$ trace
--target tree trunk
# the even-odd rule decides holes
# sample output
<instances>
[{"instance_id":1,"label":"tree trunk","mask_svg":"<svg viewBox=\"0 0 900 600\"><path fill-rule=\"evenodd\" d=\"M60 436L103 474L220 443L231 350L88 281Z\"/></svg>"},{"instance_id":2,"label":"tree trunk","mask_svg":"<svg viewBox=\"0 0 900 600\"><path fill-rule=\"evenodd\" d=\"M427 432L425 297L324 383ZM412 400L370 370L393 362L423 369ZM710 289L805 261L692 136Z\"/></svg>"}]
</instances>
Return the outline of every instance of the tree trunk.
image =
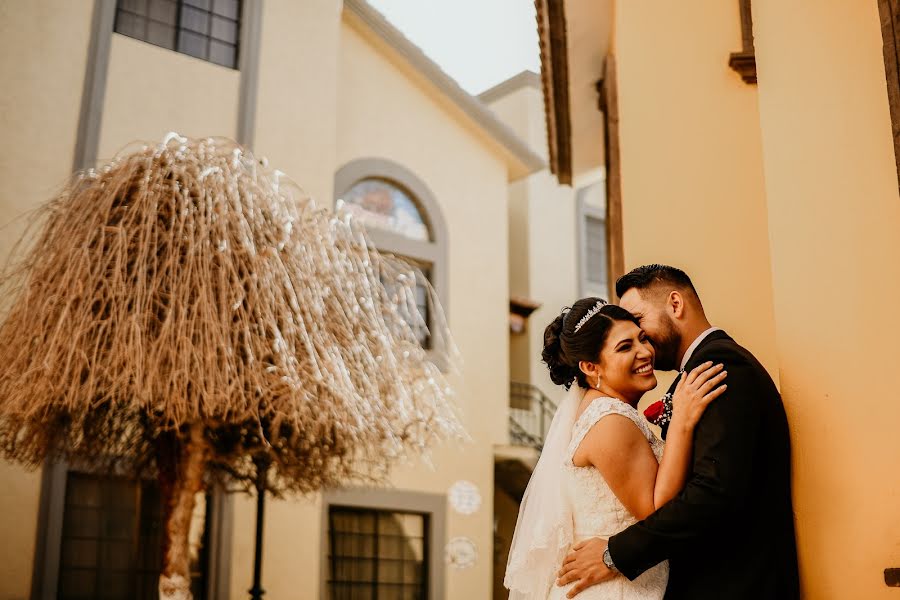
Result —
<instances>
[{"instance_id":1,"label":"tree trunk","mask_svg":"<svg viewBox=\"0 0 900 600\"><path fill-rule=\"evenodd\" d=\"M161 437L157 444L157 460L161 493L164 506L163 515L164 527L162 543L163 564L159 584L159 600L191 600L190 575L189 534L195 503L195 495L203 489L203 477L208 457L208 446L204 436L204 428L201 423L191 425L188 439L182 442L173 434Z\"/></svg>"}]
</instances>

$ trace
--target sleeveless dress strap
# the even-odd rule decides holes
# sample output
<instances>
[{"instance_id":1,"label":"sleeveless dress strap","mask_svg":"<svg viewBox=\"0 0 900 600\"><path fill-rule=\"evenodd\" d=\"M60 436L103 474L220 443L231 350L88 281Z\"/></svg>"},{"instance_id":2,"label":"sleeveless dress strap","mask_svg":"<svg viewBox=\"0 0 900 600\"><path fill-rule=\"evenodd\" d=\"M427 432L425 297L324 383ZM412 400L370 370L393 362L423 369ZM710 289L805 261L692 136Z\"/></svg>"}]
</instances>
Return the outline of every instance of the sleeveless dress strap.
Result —
<instances>
[{"instance_id":1,"label":"sleeveless dress strap","mask_svg":"<svg viewBox=\"0 0 900 600\"><path fill-rule=\"evenodd\" d=\"M574 426L570 443L566 456L567 463L572 463L574 455L587 433L603 417L612 414L616 414L627 417L635 423L648 440L652 440L654 436L648 425L641 417L637 410L624 402L615 398L605 397L599 397L594 399L578 418Z\"/></svg>"}]
</instances>

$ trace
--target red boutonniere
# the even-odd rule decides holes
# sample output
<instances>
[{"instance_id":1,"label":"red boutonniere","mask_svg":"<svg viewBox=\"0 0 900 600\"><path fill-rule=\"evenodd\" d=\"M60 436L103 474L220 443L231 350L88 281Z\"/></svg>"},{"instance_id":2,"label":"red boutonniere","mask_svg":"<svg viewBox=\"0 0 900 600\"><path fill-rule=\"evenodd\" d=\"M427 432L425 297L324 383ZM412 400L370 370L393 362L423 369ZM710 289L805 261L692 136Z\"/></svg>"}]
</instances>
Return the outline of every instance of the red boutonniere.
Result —
<instances>
[{"instance_id":1,"label":"red boutonniere","mask_svg":"<svg viewBox=\"0 0 900 600\"><path fill-rule=\"evenodd\" d=\"M665 430L671 420L673 411L672 406L672 394L666 394L662 399L648 406L644 411L644 415L648 422Z\"/></svg>"},{"instance_id":2,"label":"red boutonniere","mask_svg":"<svg viewBox=\"0 0 900 600\"><path fill-rule=\"evenodd\" d=\"M665 408L663 400L660 400L648 406L644 411L645 418L651 423L655 425L659 425L659 421L665 412Z\"/></svg>"}]
</instances>

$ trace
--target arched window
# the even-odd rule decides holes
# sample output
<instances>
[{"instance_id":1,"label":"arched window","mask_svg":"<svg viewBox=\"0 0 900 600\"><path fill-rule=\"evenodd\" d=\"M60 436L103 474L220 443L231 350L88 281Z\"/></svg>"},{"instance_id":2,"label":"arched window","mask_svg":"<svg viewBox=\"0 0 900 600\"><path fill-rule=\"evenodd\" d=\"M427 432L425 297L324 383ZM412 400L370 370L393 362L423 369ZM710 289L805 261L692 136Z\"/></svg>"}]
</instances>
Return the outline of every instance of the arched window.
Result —
<instances>
[{"instance_id":1,"label":"arched window","mask_svg":"<svg viewBox=\"0 0 900 600\"><path fill-rule=\"evenodd\" d=\"M419 269L435 289L445 313L448 313L447 292L447 232L439 206L429 188L409 170L389 160L373 158L365 158L351 161L336 172L334 193L365 227L370 238L378 250L404 258ZM420 285L417 296L420 313L431 330L432 316L424 287ZM430 350L436 341L426 335L419 341Z\"/></svg>"},{"instance_id":2,"label":"arched window","mask_svg":"<svg viewBox=\"0 0 900 600\"><path fill-rule=\"evenodd\" d=\"M430 241L430 234L425 220L417 204L408 192L391 181L374 177L363 179L353 185L342 197L348 208L366 227L394 233L416 241Z\"/></svg>"}]
</instances>

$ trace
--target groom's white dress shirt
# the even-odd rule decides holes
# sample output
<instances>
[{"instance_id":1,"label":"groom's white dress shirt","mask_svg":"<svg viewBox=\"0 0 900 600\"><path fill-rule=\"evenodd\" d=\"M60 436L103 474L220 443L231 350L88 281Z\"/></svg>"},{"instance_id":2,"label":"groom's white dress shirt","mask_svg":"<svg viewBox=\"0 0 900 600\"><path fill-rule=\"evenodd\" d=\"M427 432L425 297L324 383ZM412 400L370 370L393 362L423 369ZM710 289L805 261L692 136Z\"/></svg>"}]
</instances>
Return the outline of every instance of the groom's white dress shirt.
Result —
<instances>
[{"instance_id":1,"label":"groom's white dress shirt","mask_svg":"<svg viewBox=\"0 0 900 600\"><path fill-rule=\"evenodd\" d=\"M710 327L697 337L688 348L682 360L679 371L684 371L685 367L693 353L702 341L711 334L716 331L721 331L721 328L717 327Z\"/></svg>"}]
</instances>

